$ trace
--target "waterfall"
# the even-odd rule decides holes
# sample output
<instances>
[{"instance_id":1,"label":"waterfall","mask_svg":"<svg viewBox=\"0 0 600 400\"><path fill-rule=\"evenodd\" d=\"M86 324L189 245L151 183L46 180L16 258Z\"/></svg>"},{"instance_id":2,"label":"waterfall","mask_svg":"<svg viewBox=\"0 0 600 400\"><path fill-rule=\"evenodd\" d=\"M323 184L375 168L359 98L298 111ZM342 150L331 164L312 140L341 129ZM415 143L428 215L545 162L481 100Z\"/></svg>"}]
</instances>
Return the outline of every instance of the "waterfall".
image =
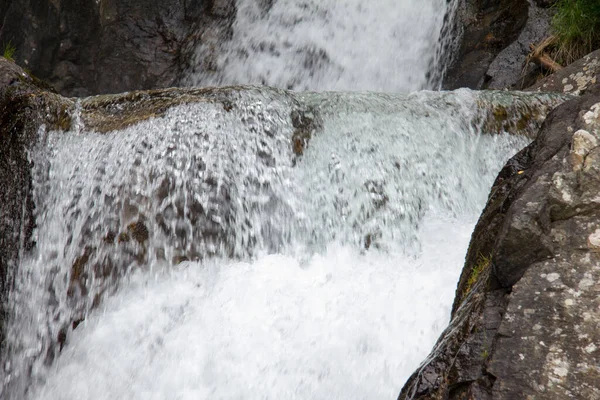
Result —
<instances>
[{"instance_id":1,"label":"waterfall","mask_svg":"<svg viewBox=\"0 0 600 400\"><path fill-rule=\"evenodd\" d=\"M463 91L404 94L346 93L297 93L261 87L223 89L228 98L219 102L198 102L171 108L164 116L146 120L123 130L100 134L89 130L80 122L69 132L40 130L40 144L31 152L36 206L36 251L22 259L15 289L11 296L12 318L7 334L8 352L3 385L9 398L52 399L88 398L302 398L391 398L429 350L446 323L472 227L498 169L528 140L521 136L485 133L482 104L524 96L533 104L544 96Z\"/></svg>"},{"instance_id":2,"label":"waterfall","mask_svg":"<svg viewBox=\"0 0 600 400\"><path fill-rule=\"evenodd\" d=\"M201 40L195 65L183 82L187 86L251 84L268 86L226 87L200 101L184 101L164 112L119 130L101 133L85 125L83 98L76 103L70 131L52 131L42 124L37 146L30 150L35 208L34 250L21 256L10 301L0 381L2 399L391 399L425 356L446 324L472 229L495 177L505 161L529 141L522 135L508 135L507 109L522 102L535 109L513 125L535 124L558 99L536 94L416 91L437 88L453 43L455 2L442 0L384 0L373 6L357 0L238 0L230 38ZM136 102L145 96L124 96L106 107L122 112L122 101ZM488 118L498 104L500 112Z\"/></svg>"},{"instance_id":3,"label":"waterfall","mask_svg":"<svg viewBox=\"0 0 600 400\"><path fill-rule=\"evenodd\" d=\"M438 75L440 52L435 50L446 43L439 39L447 4L446 0L382 0L371 5L359 0L238 0L236 16L232 28L232 38L205 39L197 49L196 60L184 83L191 86L234 84L260 84L296 90L365 90L383 92L406 92L431 87L438 82L431 82L430 75Z\"/></svg>"}]
</instances>

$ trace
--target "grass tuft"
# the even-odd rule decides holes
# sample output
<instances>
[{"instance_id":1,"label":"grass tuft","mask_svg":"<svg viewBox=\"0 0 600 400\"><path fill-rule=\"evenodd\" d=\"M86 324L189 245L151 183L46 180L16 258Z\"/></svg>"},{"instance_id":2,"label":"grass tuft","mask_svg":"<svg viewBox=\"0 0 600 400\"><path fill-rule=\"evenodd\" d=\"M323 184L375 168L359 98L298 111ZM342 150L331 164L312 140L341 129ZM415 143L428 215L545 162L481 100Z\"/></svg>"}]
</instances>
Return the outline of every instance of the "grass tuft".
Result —
<instances>
[{"instance_id":1,"label":"grass tuft","mask_svg":"<svg viewBox=\"0 0 600 400\"><path fill-rule=\"evenodd\" d=\"M3 56L6 59L10 61L14 62L14 58L16 51L16 49L14 45L10 41L4 45Z\"/></svg>"},{"instance_id":2,"label":"grass tuft","mask_svg":"<svg viewBox=\"0 0 600 400\"><path fill-rule=\"evenodd\" d=\"M470 274L465 287L463 297L466 296L477 282L482 273L491 265L491 261L492 257L487 257L480 255L476 263L471 270Z\"/></svg>"},{"instance_id":3,"label":"grass tuft","mask_svg":"<svg viewBox=\"0 0 600 400\"><path fill-rule=\"evenodd\" d=\"M554 6L555 14L552 21L552 26L553 32L558 40L556 44L552 55L557 62L563 65L567 65L600 47L600 0L558 0Z\"/></svg>"}]
</instances>

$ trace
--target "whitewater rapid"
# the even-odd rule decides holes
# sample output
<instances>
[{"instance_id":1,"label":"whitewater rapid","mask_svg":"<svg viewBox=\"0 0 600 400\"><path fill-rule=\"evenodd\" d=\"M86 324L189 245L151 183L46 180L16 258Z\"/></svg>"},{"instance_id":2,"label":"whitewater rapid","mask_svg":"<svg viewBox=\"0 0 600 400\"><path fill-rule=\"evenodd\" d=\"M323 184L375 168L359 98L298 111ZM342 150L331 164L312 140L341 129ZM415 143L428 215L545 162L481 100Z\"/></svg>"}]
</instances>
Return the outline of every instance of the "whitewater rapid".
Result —
<instances>
[{"instance_id":1,"label":"whitewater rapid","mask_svg":"<svg viewBox=\"0 0 600 400\"><path fill-rule=\"evenodd\" d=\"M52 368L48 381L31 395L32 399L273 399L289 398L308 399L393 399L406 379L425 357L448 320L456 283L474 221L431 216L424 225L422 234L426 239L422 255L415 259L399 253L373 251L365 254L349 246L332 245L322 254L313 255L304 261L285 255L263 255L250 262L231 262L183 263L166 274L150 277L139 273L75 331L70 343Z\"/></svg>"}]
</instances>

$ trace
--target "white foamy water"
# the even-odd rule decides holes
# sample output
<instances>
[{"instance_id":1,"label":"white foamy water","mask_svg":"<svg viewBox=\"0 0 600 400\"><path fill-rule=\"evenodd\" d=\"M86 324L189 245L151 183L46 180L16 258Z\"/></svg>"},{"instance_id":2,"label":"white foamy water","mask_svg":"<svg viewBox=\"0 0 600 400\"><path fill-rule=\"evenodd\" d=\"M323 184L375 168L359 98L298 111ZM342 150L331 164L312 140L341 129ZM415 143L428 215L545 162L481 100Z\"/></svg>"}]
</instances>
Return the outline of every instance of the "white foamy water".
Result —
<instances>
[{"instance_id":1,"label":"white foamy water","mask_svg":"<svg viewBox=\"0 0 600 400\"><path fill-rule=\"evenodd\" d=\"M237 12L232 29L234 37L200 44L197 50L195 66L183 82L188 85L200 86L230 84L262 84L296 90L364 90L384 92L405 92L427 88L428 84L427 73L437 69L436 49L447 4L447 0L382 0L375 2L366 2L359 0L236 0Z\"/></svg>"},{"instance_id":2,"label":"white foamy water","mask_svg":"<svg viewBox=\"0 0 600 400\"><path fill-rule=\"evenodd\" d=\"M544 104L545 95L460 91L452 93L425 92L409 95L357 94L348 93L300 94L264 88L221 89L205 101L173 108L164 115L117 132L98 134L80 126L69 132L41 132L41 145L32 154L37 223L35 252L23 259L11 300L11 318L7 334L2 396L12 399L277 399L285 397L308 399L380 399L394 397L410 373L418 366L448 321L450 307L472 227L485 202L492 181L505 161L528 141L521 137L480 133L478 105L500 98L507 102L526 95ZM302 156L293 153L296 136L306 135ZM145 227L145 237L136 236L136 225Z\"/></svg>"},{"instance_id":3,"label":"white foamy water","mask_svg":"<svg viewBox=\"0 0 600 400\"><path fill-rule=\"evenodd\" d=\"M67 349L51 369L49 381L29 398L46 399L277 399L286 398L311 399L393 399L404 381L427 354L448 320L456 281L461 267L473 222L432 217L421 232L426 239L421 257L414 259L399 254L374 252L363 254L350 247L331 246L323 255L313 255L305 264L290 256L268 255L249 263L222 262L180 265L169 275L153 279L139 274L75 331Z\"/></svg>"}]
</instances>

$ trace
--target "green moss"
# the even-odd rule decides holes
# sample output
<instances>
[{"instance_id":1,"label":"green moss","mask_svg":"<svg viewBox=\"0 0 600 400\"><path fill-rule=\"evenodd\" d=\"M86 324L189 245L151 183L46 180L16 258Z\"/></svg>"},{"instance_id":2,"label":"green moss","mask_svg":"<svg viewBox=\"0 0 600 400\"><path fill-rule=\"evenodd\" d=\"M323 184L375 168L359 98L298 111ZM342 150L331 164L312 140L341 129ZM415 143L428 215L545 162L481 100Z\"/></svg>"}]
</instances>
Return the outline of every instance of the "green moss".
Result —
<instances>
[{"instance_id":1,"label":"green moss","mask_svg":"<svg viewBox=\"0 0 600 400\"><path fill-rule=\"evenodd\" d=\"M480 255L477 260L476 264L472 267L471 272L465 286L463 293L463 298L469 294L473 287L478 281L482 273L487 270L490 265L491 265L491 261L492 257L487 257Z\"/></svg>"},{"instance_id":2,"label":"green moss","mask_svg":"<svg viewBox=\"0 0 600 400\"><path fill-rule=\"evenodd\" d=\"M564 65L568 64L584 56L600 46L600 1L596 0L558 0L554 6L555 14L552 21L552 30L557 39L557 43L553 55L558 62Z\"/></svg>"},{"instance_id":3,"label":"green moss","mask_svg":"<svg viewBox=\"0 0 600 400\"><path fill-rule=\"evenodd\" d=\"M498 106L493 109L493 113L494 117L497 122L501 122L505 121L508 117L508 113L507 109L503 106Z\"/></svg>"},{"instance_id":4,"label":"green moss","mask_svg":"<svg viewBox=\"0 0 600 400\"><path fill-rule=\"evenodd\" d=\"M531 120L531 115L528 113L524 113L520 116L522 117L517 121L517 129L520 131L527 129Z\"/></svg>"}]
</instances>

